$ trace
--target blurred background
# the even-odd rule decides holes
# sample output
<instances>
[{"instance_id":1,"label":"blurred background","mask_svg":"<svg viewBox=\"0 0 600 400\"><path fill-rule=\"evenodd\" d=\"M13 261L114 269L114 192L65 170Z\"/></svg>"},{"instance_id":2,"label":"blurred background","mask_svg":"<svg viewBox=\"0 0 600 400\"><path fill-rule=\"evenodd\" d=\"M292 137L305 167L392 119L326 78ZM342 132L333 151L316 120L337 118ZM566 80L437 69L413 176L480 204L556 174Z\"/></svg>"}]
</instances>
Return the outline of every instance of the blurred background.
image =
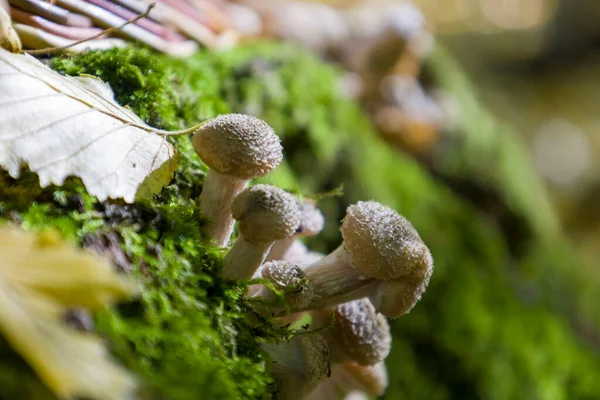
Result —
<instances>
[{"instance_id":1,"label":"blurred background","mask_svg":"<svg viewBox=\"0 0 600 400\"><path fill-rule=\"evenodd\" d=\"M600 131L597 109L600 100L598 88L600 73L600 9L597 2L590 0L529 0L433 1L417 1L437 38L449 47L476 86L485 103L497 117L510 124L522 135L531 153L536 171L542 176L567 231L597 263L598 245L598 165L600 158Z\"/></svg>"}]
</instances>

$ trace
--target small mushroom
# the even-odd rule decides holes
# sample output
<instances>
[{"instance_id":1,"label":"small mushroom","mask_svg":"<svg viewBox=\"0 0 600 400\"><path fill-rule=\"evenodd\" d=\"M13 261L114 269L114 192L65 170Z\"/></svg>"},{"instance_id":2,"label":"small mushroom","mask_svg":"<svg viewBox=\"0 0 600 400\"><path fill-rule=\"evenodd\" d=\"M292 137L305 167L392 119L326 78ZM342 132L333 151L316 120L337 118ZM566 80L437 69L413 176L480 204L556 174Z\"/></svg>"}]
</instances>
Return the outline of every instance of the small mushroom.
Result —
<instances>
[{"instance_id":1,"label":"small mushroom","mask_svg":"<svg viewBox=\"0 0 600 400\"><path fill-rule=\"evenodd\" d=\"M275 241L291 236L296 230L300 223L300 214L295 198L283 190L274 186L260 184L245 190L236 197L231 206L231 212L233 216L239 223L240 234L233 246L224 258L223 278L231 280L250 279L264 261L271 247Z\"/></svg>"},{"instance_id":2,"label":"small mushroom","mask_svg":"<svg viewBox=\"0 0 600 400\"><path fill-rule=\"evenodd\" d=\"M279 260L267 262L262 265L260 269L260 274L261 278L268 280L273 284L273 286L283 294L285 302L292 308L296 309L305 307L306 303L310 301L311 293L310 287L303 271L297 266L287 262ZM267 302L277 301L278 297L271 289L264 285L255 285L248 290L252 293L249 298L260 298ZM270 310L267 303L265 310L268 313ZM261 309L260 304L256 308Z\"/></svg>"},{"instance_id":3,"label":"small mushroom","mask_svg":"<svg viewBox=\"0 0 600 400\"><path fill-rule=\"evenodd\" d=\"M282 260L297 264L303 263L308 250L302 243L297 240L300 237L308 237L316 235L323 230L324 222L324 218L320 211L312 201L306 201L299 204L301 216L301 223L296 233L288 238L276 242L271 249L266 261L277 260Z\"/></svg>"},{"instance_id":4,"label":"small mushroom","mask_svg":"<svg viewBox=\"0 0 600 400\"><path fill-rule=\"evenodd\" d=\"M330 309L319 310L312 313L313 320L312 327L327 327L321 334L327 343L330 350L332 363L346 363L351 362L366 366L373 365L384 360L389 353L391 346L391 337L390 328L386 318L382 314L378 313L368 299L364 298L338 305ZM326 326L334 322L331 327ZM332 322L332 311L334 319Z\"/></svg>"},{"instance_id":5,"label":"small mushroom","mask_svg":"<svg viewBox=\"0 0 600 400\"><path fill-rule=\"evenodd\" d=\"M376 202L360 202L349 207L341 228L344 241L336 250L322 259L304 269L313 292L311 303L303 310L318 309L364 297L371 297L376 300L374 304L377 310L392 318L399 316L416 304L428 283L433 267L433 261L429 251L410 222L391 209ZM399 295L404 305L400 310L388 307L393 289L407 290ZM381 284L389 281L399 281L389 286Z\"/></svg>"},{"instance_id":6,"label":"small mushroom","mask_svg":"<svg viewBox=\"0 0 600 400\"><path fill-rule=\"evenodd\" d=\"M315 388L321 380L330 375L331 370L329 350L323 338L318 334L297 334L288 341L277 344L262 344L262 349L269 354L272 360L271 371L276 378L280 381L281 385L277 398L288 400L297 400L306 398Z\"/></svg>"},{"instance_id":7,"label":"small mushroom","mask_svg":"<svg viewBox=\"0 0 600 400\"><path fill-rule=\"evenodd\" d=\"M329 310L321 310L313 313L313 328L325 328L320 332L297 335L288 343L263 347L272 357L275 362L285 364L277 369L273 369L274 374L283 381L283 399L298 399L310 395L321 381L320 386L324 386L323 391L327 392L327 382L335 382L333 389L344 394L354 390L360 390L379 395L386 387L385 367L378 366L387 356L391 346L391 337L390 328L385 317L377 313L368 299L362 299L337 306ZM318 349L327 347L327 358L335 370L340 366L346 366L338 373L339 379L325 380L328 374L312 374L312 379L297 380L307 366L303 364L307 358L306 354L317 354L316 360L317 366L322 366L322 352ZM296 390L290 391L287 387L293 383L283 378L290 374L292 370L295 377L293 384ZM311 337L310 348L298 341L304 336ZM332 310L336 321L331 325ZM380 369L384 368L382 379Z\"/></svg>"},{"instance_id":8,"label":"small mushroom","mask_svg":"<svg viewBox=\"0 0 600 400\"><path fill-rule=\"evenodd\" d=\"M377 311L391 318L399 317L412 309L426 289L433 270L433 261L430 253L414 228L406 219L387 207L375 202L360 202L350 207L341 227L344 242L333 252L308 266L301 266L308 280L313 295L304 308L293 308L289 311L294 312L320 309L369 296ZM283 313L284 307L275 305L271 311L274 315ZM308 253L307 258L313 254L318 258L319 253Z\"/></svg>"},{"instance_id":9,"label":"small mushroom","mask_svg":"<svg viewBox=\"0 0 600 400\"><path fill-rule=\"evenodd\" d=\"M234 223L230 209L234 198L245 188L248 181L253 178L264 175L270 171L280 163L283 156L280 141L270 126L260 119L242 114L226 114L204 123L193 135L193 145L198 155L210 168L206 177L199 201L201 214L211 220L207 230L218 246L224 246L228 244Z\"/></svg>"}]
</instances>

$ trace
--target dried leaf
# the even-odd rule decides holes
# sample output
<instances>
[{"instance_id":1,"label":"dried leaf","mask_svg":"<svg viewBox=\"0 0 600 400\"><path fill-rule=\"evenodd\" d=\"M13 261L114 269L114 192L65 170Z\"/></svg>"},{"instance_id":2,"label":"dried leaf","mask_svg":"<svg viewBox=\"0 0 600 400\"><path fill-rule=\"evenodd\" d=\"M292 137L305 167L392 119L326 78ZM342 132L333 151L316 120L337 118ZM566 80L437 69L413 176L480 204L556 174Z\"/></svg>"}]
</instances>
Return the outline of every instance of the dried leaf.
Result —
<instances>
[{"instance_id":1,"label":"dried leaf","mask_svg":"<svg viewBox=\"0 0 600 400\"><path fill-rule=\"evenodd\" d=\"M68 176L80 177L88 192L103 200L107 198L122 198L131 203L137 197L146 197L158 191L170 181L177 166L176 150L166 141L166 135L188 132L170 133L149 127L129 109L119 106L114 100L110 88L96 78L88 76L75 78L63 76L53 71L31 56L16 54L0 49L0 164L14 177L18 177L22 163L26 163L32 171L37 173L42 187L52 184L61 185Z\"/></svg>"},{"instance_id":2,"label":"dried leaf","mask_svg":"<svg viewBox=\"0 0 600 400\"><path fill-rule=\"evenodd\" d=\"M0 228L0 332L30 365L44 383L59 397L66 398L77 396L95 399L125 399L133 396L137 383L128 371L111 361L101 339L91 334L70 330L62 320L66 305L76 305L97 308L126 297L137 292L137 285L121 277L100 259L86 252L75 250L50 236L28 234L13 228Z\"/></svg>"}]
</instances>

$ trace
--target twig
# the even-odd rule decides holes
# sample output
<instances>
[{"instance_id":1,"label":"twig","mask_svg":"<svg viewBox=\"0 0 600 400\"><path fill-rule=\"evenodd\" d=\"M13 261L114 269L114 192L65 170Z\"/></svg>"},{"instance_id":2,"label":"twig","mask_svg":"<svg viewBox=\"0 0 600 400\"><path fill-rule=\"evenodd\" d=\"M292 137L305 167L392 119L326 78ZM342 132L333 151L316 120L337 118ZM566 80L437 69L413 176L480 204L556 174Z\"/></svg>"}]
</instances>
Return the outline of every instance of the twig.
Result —
<instances>
[{"instance_id":1,"label":"twig","mask_svg":"<svg viewBox=\"0 0 600 400\"><path fill-rule=\"evenodd\" d=\"M23 50L23 53L26 53L32 55L47 53L66 49L74 46L97 38L101 36L121 29L130 24L134 23L143 18L149 15L150 12L156 4L153 2L148 5L146 11L127 21L119 26L113 27L108 28L97 34L92 36L72 43L66 46L53 47L44 49L32 50Z\"/></svg>"}]
</instances>

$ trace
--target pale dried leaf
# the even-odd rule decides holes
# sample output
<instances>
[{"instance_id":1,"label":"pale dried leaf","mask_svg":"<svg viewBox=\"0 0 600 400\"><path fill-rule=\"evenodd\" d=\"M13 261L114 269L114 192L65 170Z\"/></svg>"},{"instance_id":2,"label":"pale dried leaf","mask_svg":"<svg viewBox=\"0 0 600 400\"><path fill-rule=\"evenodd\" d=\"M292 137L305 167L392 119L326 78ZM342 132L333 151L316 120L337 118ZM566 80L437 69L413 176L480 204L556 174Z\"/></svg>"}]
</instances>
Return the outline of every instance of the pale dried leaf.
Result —
<instances>
[{"instance_id":1,"label":"pale dried leaf","mask_svg":"<svg viewBox=\"0 0 600 400\"><path fill-rule=\"evenodd\" d=\"M63 76L53 71L31 56L15 54L0 49L0 164L14 177L18 177L23 162L32 170L37 173L42 187L52 184L61 185L68 176L80 177L88 192L103 200L107 198L121 198L132 203L136 197L146 197L158 191L170 181L177 166L177 157L174 148L166 141L165 132L149 127L130 110L117 104L105 84L93 77L76 78Z\"/></svg>"},{"instance_id":2,"label":"pale dried leaf","mask_svg":"<svg viewBox=\"0 0 600 400\"><path fill-rule=\"evenodd\" d=\"M94 255L83 251L74 251L70 246L49 233L45 233L38 236L13 234L9 235L3 235L0 249L7 249L0 257L1 262L0 269L1 277L14 283L31 288L42 294L52 297L52 300L68 307L83 307L94 310L101 309L138 291L138 285L127 277L116 273L109 263ZM18 251L7 251L10 249L18 249Z\"/></svg>"},{"instance_id":3,"label":"pale dried leaf","mask_svg":"<svg viewBox=\"0 0 600 400\"><path fill-rule=\"evenodd\" d=\"M120 400L133 397L136 387L136 380L129 372L112 361L100 339L91 334L71 330L62 321L65 304L101 306L104 300L111 302L123 298L136 292L138 287L132 282L128 282L111 269L101 260L80 250L75 250L51 237L28 234L13 228L0 228L0 331L15 350L20 353L47 386L60 398L71 398L77 396L94 399ZM92 280L99 279L98 285L94 286Z\"/></svg>"}]
</instances>

